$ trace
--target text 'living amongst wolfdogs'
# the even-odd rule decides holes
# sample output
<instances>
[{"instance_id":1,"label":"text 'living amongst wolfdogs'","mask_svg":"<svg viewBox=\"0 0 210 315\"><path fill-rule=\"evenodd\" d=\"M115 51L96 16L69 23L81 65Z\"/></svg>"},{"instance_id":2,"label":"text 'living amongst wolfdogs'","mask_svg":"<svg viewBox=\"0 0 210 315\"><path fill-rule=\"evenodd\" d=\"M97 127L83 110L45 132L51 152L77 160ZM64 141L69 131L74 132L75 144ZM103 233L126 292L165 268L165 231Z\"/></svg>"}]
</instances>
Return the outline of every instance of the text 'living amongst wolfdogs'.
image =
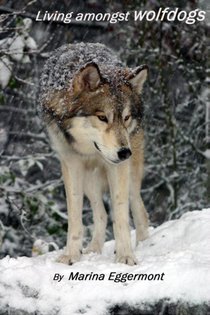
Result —
<instances>
[{"instance_id":1,"label":"text 'living amongst wolfdogs'","mask_svg":"<svg viewBox=\"0 0 210 315\"><path fill-rule=\"evenodd\" d=\"M187 24L193 24L197 21L198 22L204 21L205 19L206 12L202 10L198 9L193 10L189 11L181 10L178 8L171 9L168 7L164 8L160 8L156 11L154 10L146 10L121 12L117 12L109 13L111 12L101 13L95 13L91 12L87 13L76 13L72 12L64 13L57 11L53 12L43 11L38 11L36 18L36 21L57 21L69 24L74 21L75 22L107 22L111 24L114 24L118 22L127 22L132 20L136 22L140 22L145 20L150 22L155 21L165 21L174 22L172 21L184 22Z\"/></svg>"}]
</instances>

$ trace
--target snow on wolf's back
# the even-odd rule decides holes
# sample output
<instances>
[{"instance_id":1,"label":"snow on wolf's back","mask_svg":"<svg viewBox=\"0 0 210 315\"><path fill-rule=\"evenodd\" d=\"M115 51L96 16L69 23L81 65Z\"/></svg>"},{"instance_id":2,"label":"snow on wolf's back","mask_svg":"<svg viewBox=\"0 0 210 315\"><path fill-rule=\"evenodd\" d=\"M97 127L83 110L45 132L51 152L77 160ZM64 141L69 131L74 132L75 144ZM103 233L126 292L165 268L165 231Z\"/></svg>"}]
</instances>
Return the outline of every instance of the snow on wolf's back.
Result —
<instances>
[{"instance_id":1,"label":"snow on wolf's back","mask_svg":"<svg viewBox=\"0 0 210 315\"><path fill-rule=\"evenodd\" d=\"M123 67L122 62L118 58L113 51L106 47L105 45L97 43L78 43L76 44L70 44L64 45L52 52L44 67L43 72L41 78L40 86L41 98L44 97L45 98L50 91L54 90L60 90L67 87L70 83L75 73L88 62L95 62L99 67L101 74L105 77L109 77L114 67Z\"/></svg>"}]
</instances>

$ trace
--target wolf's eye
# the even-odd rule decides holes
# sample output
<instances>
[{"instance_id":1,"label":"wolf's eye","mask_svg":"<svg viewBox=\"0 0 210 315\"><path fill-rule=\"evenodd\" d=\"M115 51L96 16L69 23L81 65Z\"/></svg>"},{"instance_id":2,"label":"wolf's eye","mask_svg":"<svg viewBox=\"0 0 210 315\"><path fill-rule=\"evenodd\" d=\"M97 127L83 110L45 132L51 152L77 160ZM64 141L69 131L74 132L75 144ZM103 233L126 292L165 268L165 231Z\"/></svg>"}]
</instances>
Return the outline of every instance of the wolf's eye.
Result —
<instances>
[{"instance_id":1,"label":"wolf's eye","mask_svg":"<svg viewBox=\"0 0 210 315\"><path fill-rule=\"evenodd\" d=\"M108 120L106 116L104 115L97 115L98 119L104 122L108 123Z\"/></svg>"},{"instance_id":2,"label":"wolf's eye","mask_svg":"<svg viewBox=\"0 0 210 315\"><path fill-rule=\"evenodd\" d=\"M132 116L130 115L126 115L124 119L124 121L130 120L128 119Z\"/></svg>"}]
</instances>

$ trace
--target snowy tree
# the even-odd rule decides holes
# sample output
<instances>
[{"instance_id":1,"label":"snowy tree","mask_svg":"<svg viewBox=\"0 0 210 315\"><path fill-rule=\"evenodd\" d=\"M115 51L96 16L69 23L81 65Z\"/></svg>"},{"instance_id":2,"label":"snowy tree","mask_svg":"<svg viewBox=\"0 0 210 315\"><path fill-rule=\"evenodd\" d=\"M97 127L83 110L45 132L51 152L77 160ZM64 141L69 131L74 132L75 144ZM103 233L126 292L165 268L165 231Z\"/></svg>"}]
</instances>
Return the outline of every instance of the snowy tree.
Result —
<instances>
[{"instance_id":1,"label":"snowy tree","mask_svg":"<svg viewBox=\"0 0 210 315\"><path fill-rule=\"evenodd\" d=\"M154 222L178 217L184 212L191 210L195 207L199 209L208 205L209 190L207 186L206 158L208 158L205 153L208 146L208 141L206 137L210 123L206 113L207 92L208 84L207 63L208 55L206 43L208 26L204 24L189 24L177 22L172 23L165 20L161 22L153 22L143 21L140 28L138 23L126 25L124 31L119 30L119 36L126 41L126 48L122 50L122 54L131 66L147 63L150 69L150 77L144 97L145 103L146 155L145 185L143 187L143 194L147 207L151 213L151 217ZM166 4L160 1L135 1L129 8L134 10L138 5L141 10L151 9L156 11ZM172 8L180 7L187 10L192 10L198 6L194 1L183 2L174 1Z\"/></svg>"}]
</instances>

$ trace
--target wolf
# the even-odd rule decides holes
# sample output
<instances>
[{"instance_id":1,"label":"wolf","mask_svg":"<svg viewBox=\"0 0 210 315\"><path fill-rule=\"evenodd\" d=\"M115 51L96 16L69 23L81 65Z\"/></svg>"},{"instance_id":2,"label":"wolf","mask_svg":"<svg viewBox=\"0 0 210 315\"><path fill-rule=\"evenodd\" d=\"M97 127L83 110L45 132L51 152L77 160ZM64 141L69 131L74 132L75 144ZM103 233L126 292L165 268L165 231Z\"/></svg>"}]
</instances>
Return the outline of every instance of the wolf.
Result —
<instances>
[{"instance_id":1,"label":"wolf","mask_svg":"<svg viewBox=\"0 0 210 315\"><path fill-rule=\"evenodd\" d=\"M68 214L68 224L67 245L64 253L58 261L67 264L72 264L80 260L82 252L83 227L82 220L83 198L85 194L90 202L93 213L94 226L92 240L84 252L88 253L92 252L101 253L105 239L107 216L103 202L103 194L109 190L111 196L113 212L113 225L116 253L116 262L132 265L138 263L132 250L129 226L129 205L131 209L136 229L136 243L148 237L148 217L140 193L144 160L144 133L142 124L143 108L141 97L142 89L148 73L148 65L142 65L133 69L126 67L112 50L102 44L94 43L78 43L64 45L53 52L45 64L41 78L40 95L40 110L45 121L52 144L59 156L66 193Z\"/></svg>"}]
</instances>

